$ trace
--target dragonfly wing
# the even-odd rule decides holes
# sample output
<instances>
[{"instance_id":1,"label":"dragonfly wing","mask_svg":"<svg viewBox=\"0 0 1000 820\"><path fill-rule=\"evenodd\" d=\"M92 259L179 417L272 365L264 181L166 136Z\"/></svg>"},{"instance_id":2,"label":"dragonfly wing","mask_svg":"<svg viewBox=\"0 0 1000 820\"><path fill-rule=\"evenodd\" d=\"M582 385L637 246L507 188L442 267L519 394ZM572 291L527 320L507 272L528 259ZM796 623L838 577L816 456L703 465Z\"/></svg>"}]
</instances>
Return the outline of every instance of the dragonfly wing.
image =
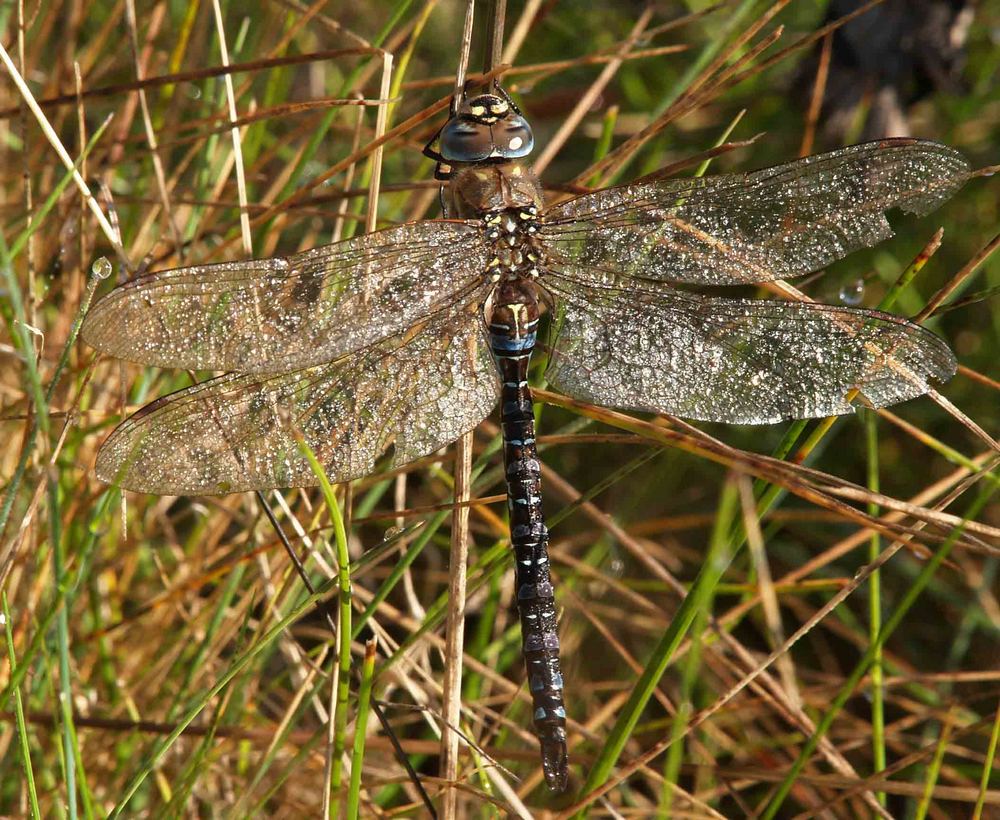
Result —
<instances>
[{"instance_id":1,"label":"dragonfly wing","mask_svg":"<svg viewBox=\"0 0 1000 820\"><path fill-rule=\"evenodd\" d=\"M296 439L300 434L316 454L333 483L370 475L378 457L393 443L395 463L403 464L434 451L476 426L495 407L499 387L480 315L470 306L431 318L417 328L330 363L277 375L226 374L153 402L119 425L99 451L96 470L101 479L134 491L166 495L220 494L259 489L316 485L316 480Z\"/></svg>"},{"instance_id":2,"label":"dragonfly wing","mask_svg":"<svg viewBox=\"0 0 1000 820\"><path fill-rule=\"evenodd\" d=\"M552 265L599 282L607 272L657 280L709 285L732 285L788 278L815 271L861 247L873 245L893 235L884 212L895 207L918 214L928 213L954 194L969 177L969 166L962 155L946 145L911 139L891 139L854 146L754 172L640 182L602 190L558 204L547 212L541 233Z\"/></svg>"},{"instance_id":3,"label":"dragonfly wing","mask_svg":"<svg viewBox=\"0 0 1000 820\"><path fill-rule=\"evenodd\" d=\"M105 353L144 364L200 370L227 370L250 373L273 373L322 363L399 333L433 311L435 306L467 295L479 282L488 257L479 226L472 222L436 220L403 225L284 257L188 267L150 274L120 286L97 303L89 313L81 331L85 341Z\"/></svg>"},{"instance_id":4,"label":"dragonfly wing","mask_svg":"<svg viewBox=\"0 0 1000 820\"><path fill-rule=\"evenodd\" d=\"M743 424L773 423L785 419L819 417L853 412L847 393L858 388L869 404L880 408L926 393L931 379L946 381L956 370L956 360L947 345L934 334L901 318L877 311L809 303L717 298L688 293L638 288L633 279L618 287L597 288L560 277L547 277L546 284L558 300L548 378L568 395L596 404L663 412L694 419Z\"/></svg>"}]
</instances>

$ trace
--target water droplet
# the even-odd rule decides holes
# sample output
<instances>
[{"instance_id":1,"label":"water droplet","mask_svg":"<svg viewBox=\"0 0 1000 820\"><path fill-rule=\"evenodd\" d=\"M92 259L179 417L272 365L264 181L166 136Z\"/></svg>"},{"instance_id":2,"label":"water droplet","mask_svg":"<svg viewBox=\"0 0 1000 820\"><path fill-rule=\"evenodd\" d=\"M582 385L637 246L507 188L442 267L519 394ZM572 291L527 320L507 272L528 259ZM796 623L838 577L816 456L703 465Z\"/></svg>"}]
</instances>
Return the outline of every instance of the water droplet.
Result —
<instances>
[{"instance_id":1,"label":"water droplet","mask_svg":"<svg viewBox=\"0 0 1000 820\"><path fill-rule=\"evenodd\" d=\"M839 294L840 301L848 305L857 305L861 303L864 295L865 285L863 279L858 278L850 282L844 283L840 289Z\"/></svg>"},{"instance_id":2,"label":"water droplet","mask_svg":"<svg viewBox=\"0 0 1000 820\"><path fill-rule=\"evenodd\" d=\"M102 256L94 261L92 265L92 274L100 279L107 279L113 271L113 267L110 261L106 257Z\"/></svg>"},{"instance_id":3,"label":"water droplet","mask_svg":"<svg viewBox=\"0 0 1000 820\"><path fill-rule=\"evenodd\" d=\"M393 526L385 530L383 537L383 541L387 542L392 540L398 536L402 532L402 528L398 526Z\"/></svg>"}]
</instances>

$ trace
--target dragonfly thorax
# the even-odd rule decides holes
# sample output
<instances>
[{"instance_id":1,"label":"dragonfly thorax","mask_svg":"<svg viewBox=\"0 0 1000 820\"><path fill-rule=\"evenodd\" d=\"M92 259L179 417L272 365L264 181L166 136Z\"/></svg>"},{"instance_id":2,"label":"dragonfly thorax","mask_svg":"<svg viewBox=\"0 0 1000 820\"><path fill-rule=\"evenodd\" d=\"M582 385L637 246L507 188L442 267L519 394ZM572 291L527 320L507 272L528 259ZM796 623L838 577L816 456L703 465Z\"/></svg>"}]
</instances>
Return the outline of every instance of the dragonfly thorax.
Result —
<instances>
[{"instance_id":1,"label":"dragonfly thorax","mask_svg":"<svg viewBox=\"0 0 1000 820\"><path fill-rule=\"evenodd\" d=\"M542 192L540 183L530 170L516 163L495 164L465 167L455 173L449 183L449 216L464 218L481 218L488 213L520 208L534 207L537 213L542 207Z\"/></svg>"},{"instance_id":2,"label":"dragonfly thorax","mask_svg":"<svg viewBox=\"0 0 1000 820\"><path fill-rule=\"evenodd\" d=\"M487 213L483 219L486 237L495 254L487 266L486 277L493 282L537 279L540 274L539 264L543 254L536 238L540 227L537 207L532 206L512 208Z\"/></svg>"}]
</instances>

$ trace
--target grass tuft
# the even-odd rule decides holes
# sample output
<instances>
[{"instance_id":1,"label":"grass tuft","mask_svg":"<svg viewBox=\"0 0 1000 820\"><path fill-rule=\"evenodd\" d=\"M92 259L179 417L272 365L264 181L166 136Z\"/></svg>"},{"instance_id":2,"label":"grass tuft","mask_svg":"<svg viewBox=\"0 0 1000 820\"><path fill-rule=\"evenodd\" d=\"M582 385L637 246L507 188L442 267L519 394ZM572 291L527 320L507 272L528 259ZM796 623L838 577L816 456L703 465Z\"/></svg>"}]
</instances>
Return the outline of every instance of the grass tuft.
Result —
<instances>
[{"instance_id":1,"label":"grass tuft","mask_svg":"<svg viewBox=\"0 0 1000 820\"><path fill-rule=\"evenodd\" d=\"M143 272L316 247L343 236L438 214L438 187L422 147L442 124L452 94L463 4L452 2L137 4L2 4L5 84L0 85L0 214L0 585L6 662L0 674L0 815L87 817L154 815L410 816L428 813L381 723L368 726L369 711L386 718L430 799L443 806L439 737L448 718L443 683L462 656L460 743L451 807L456 816L992 816L1000 805L997 768L1000 533L998 431L1000 336L997 180L979 175L930 218L890 217L896 236L780 293L836 303L842 291L920 320L952 345L960 373L933 396L851 417L743 429L593 407L538 388L540 449L563 650L571 760L570 794L550 795L540 775L519 643L496 415L472 433L467 503L454 481L454 446L399 468L382 458L373 475L336 489L289 491L273 495L274 524L252 496L122 499L92 474L98 445L127 412L209 375L140 368L99 357L76 338L93 295ZM816 96L836 81L836 53L821 4L739 0L720 4L666 0L644 15L635 4L528 3L509 6L503 81L534 126L548 200L667 169L677 176L754 169L834 146ZM961 90L929 96L906 109L912 134L955 145L980 169L1000 162L994 31L1000 0L982 0L971 25ZM459 604L447 595L456 500L468 514L469 558L464 649L448 651L444 626ZM116 282L97 278L108 258L118 262ZM286 528L306 584L275 527ZM541 354L531 379L544 384Z\"/></svg>"}]
</instances>

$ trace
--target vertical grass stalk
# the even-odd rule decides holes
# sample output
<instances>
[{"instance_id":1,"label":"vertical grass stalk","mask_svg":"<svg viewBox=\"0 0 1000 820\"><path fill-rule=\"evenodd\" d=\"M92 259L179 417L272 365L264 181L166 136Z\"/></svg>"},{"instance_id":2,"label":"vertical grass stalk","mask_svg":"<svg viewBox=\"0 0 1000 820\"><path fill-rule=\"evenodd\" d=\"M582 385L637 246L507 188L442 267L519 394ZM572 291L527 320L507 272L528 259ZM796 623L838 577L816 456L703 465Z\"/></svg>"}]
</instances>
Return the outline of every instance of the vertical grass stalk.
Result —
<instances>
[{"instance_id":1,"label":"vertical grass stalk","mask_svg":"<svg viewBox=\"0 0 1000 820\"><path fill-rule=\"evenodd\" d=\"M737 486L731 476L725 483L720 497L708 552L700 571L663 636L653 652L588 775L581 793L585 794L604 784L621 754L654 690L699 612L705 611L711 602L714 590L728 566L730 555L727 549L738 503Z\"/></svg>"},{"instance_id":2,"label":"vertical grass stalk","mask_svg":"<svg viewBox=\"0 0 1000 820\"><path fill-rule=\"evenodd\" d=\"M31 817L36 818L41 818L35 782L21 694L19 686L15 686L13 691L15 707L15 717L23 771L31 809ZM5 590L0 595L2 599L3 629L5 636L8 660L12 674L17 667L13 638L13 623L9 609Z\"/></svg>"},{"instance_id":3,"label":"vertical grass stalk","mask_svg":"<svg viewBox=\"0 0 1000 820\"><path fill-rule=\"evenodd\" d=\"M994 770L994 763L998 746L1000 742L1000 702L998 702L992 731L983 766L978 797L972 816L972 820L979 820L982 816L989 785L991 774Z\"/></svg>"},{"instance_id":4,"label":"vertical grass stalk","mask_svg":"<svg viewBox=\"0 0 1000 820\"><path fill-rule=\"evenodd\" d=\"M813 734L804 745L798 757L760 815L763 820L770 820L776 816L795 783L798 776L846 703L869 668L876 654L895 631L952 550L965 526L957 526L925 564L862 657L850 674L827 710L817 724ZM994 493L993 486L984 489L972 503L964 516L965 520L973 520L985 506Z\"/></svg>"},{"instance_id":5,"label":"vertical grass stalk","mask_svg":"<svg viewBox=\"0 0 1000 820\"><path fill-rule=\"evenodd\" d=\"M885 769L887 762L885 740L884 709L884 690L882 652L880 647L874 652L871 671L871 708L873 772L879 772ZM865 429L868 489L875 493L880 491L879 471L877 414L870 410L862 410L861 416ZM881 581L880 570L875 570L868 581L869 597L869 642L874 643L881 628ZM881 551L881 538L874 528L869 539L868 562L875 562ZM868 514L875 520L880 514L879 505L870 501L867 506ZM876 798L883 806L886 802L885 792L876 792Z\"/></svg>"},{"instance_id":6,"label":"vertical grass stalk","mask_svg":"<svg viewBox=\"0 0 1000 820\"><path fill-rule=\"evenodd\" d=\"M300 449L307 459L314 474L318 479L324 500L334 526L335 549L338 565L338 658L337 662L338 678L337 696L333 718L334 726L334 743L329 787L331 791L330 810L332 818L340 816L340 796L343 774L343 757L346 747L351 658L351 643L352 627L350 562L343 516L332 486L311 448L300 435L298 441Z\"/></svg>"},{"instance_id":7,"label":"vertical grass stalk","mask_svg":"<svg viewBox=\"0 0 1000 820\"><path fill-rule=\"evenodd\" d=\"M377 645L377 640L373 639L366 642L360 687L358 709L355 727L351 772L347 798L347 818L359 818L361 780L367 732L368 719L370 711L373 679Z\"/></svg>"}]
</instances>

